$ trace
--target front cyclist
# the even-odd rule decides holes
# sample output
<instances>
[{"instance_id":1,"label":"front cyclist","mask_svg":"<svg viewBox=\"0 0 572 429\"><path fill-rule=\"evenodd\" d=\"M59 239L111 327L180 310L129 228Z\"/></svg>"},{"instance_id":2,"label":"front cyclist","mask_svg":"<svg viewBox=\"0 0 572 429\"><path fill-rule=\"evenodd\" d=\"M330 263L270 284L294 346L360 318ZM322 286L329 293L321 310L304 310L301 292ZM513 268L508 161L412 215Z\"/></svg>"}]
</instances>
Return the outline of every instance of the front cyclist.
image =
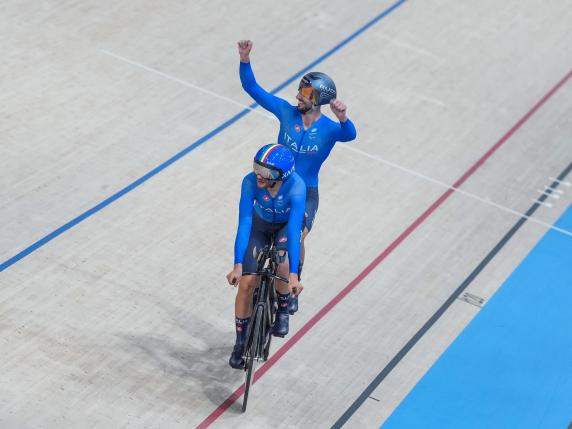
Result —
<instances>
[{"instance_id":1,"label":"front cyclist","mask_svg":"<svg viewBox=\"0 0 572 429\"><path fill-rule=\"evenodd\" d=\"M239 223L235 243L235 262L233 270L226 276L230 285L239 285L235 301L236 341L229 363L233 368L243 368L244 364L243 356L248 324L252 309L252 294L257 285L257 277L253 275L241 275L245 272L255 272L257 268L256 250L270 244L270 236L274 234L277 248L288 252L288 258L278 266L278 275L289 279L289 283L276 281L278 308L272 334L283 337L288 333L289 325L288 303L291 289L297 294L301 289L298 278L301 233L303 226L306 187L299 175L294 172L294 158L292 153L287 147L277 144L269 144L261 148L254 157L253 171L243 178L239 210Z\"/></svg>"},{"instance_id":2,"label":"front cyclist","mask_svg":"<svg viewBox=\"0 0 572 429\"><path fill-rule=\"evenodd\" d=\"M277 142L289 147L294 153L297 173L301 176L307 186L306 199L304 239L311 229L317 212L319 199L318 186L318 176L321 165L326 159L337 141L346 142L356 138L356 130L353 123L346 115L346 105L336 98L337 93L334 81L323 73L315 72L306 74L301 80L296 98L298 102L296 106L292 106L285 100L270 94L258 85L251 68L249 55L253 44L248 39L237 42L240 59L240 77L243 88L258 104L275 115L281 123ZM332 111L340 122L336 122L321 114L321 105L329 104ZM291 297L289 305L290 315L298 310L297 294ZM304 243L302 240L301 251L300 272L305 257Z\"/></svg>"}]
</instances>

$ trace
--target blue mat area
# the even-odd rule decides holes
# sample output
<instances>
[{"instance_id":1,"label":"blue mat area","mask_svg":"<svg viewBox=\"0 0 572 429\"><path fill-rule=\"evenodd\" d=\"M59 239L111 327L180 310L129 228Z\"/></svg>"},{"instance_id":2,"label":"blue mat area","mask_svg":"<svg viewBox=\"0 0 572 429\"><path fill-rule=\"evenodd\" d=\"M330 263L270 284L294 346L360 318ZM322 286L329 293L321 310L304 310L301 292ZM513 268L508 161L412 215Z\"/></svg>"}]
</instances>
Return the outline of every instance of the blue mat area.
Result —
<instances>
[{"instance_id":1,"label":"blue mat area","mask_svg":"<svg viewBox=\"0 0 572 429\"><path fill-rule=\"evenodd\" d=\"M551 230L541 240L512 274L483 309L441 357L383 425L382 429L429 429L495 428L566 429L572 422L572 237ZM561 228L572 231L572 205L555 224Z\"/></svg>"}]
</instances>

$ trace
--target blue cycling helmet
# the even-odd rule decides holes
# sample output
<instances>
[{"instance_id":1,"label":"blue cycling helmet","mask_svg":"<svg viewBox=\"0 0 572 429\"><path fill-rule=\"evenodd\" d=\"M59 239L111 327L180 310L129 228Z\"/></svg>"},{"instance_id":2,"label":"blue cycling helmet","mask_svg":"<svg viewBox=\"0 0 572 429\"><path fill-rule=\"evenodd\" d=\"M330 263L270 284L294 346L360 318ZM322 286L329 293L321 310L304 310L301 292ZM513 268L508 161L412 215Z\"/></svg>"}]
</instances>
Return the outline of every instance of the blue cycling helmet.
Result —
<instances>
[{"instance_id":1,"label":"blue cycling helmet","mask_svg":"<svg viewBox=\"0 0 572 429\"><path fill-rule=\"evenodd\" d=\"M277 144L268 144L259 149L254 158L254 163L253 168L255 173L266 179L276 181L280 180L284 181L290 177L294 171L295 167L294 158L290 149L283 145Z\"/></svg>"},{"instance_id":2,"label":"blue cycling helmet","mask_svg":"<svg viewBox=\"0 0 572 429\"><path fill-rule=\"evenodd\" d=\"M324 73L318 72L310 72L303 76L299 84L299 88L312 86L313 91L311 100L315 106L329 104L329 102L337 97L337 92L336 87L332 79Z\"/></svg>"}]
</instances>

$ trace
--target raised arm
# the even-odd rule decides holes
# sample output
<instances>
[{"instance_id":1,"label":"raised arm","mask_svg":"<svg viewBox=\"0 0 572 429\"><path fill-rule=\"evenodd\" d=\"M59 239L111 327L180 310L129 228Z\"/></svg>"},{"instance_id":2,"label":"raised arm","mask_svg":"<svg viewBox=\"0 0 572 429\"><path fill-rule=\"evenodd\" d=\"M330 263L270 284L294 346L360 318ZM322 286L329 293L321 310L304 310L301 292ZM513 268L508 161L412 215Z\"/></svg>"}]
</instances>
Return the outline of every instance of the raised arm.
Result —
<instances>
[{"instance_id":1,"label":"raised arm","mask_svg":"<svg viewBox=\"0 0 572 429\"><path fill-rule=\"evenodd\" d=\"M252 48L252 42L248 40L242 40L238 42L238 48L240 59L240 66L239 73L242 86L247 93L261 106L265 109L271 112L280 119L282 109L286 108L289 106L288 102L265 91L256 81L250 63L250 59L249 55Z\"/></svg>"},{"instance_id":2,"label":"raised arm","mask_svg":"<svg viewBox=\"0 0 572 429\"><path fill-rule=\"evenodd\" d=\"M330 102L330 106L332 111L338 119L340 123L340 126L336 137L336 141L347 142L355 139L357 135L356 129L353 123L347 116L347 106L339 100L335 99Z\"/></svg>"}]
</instances>

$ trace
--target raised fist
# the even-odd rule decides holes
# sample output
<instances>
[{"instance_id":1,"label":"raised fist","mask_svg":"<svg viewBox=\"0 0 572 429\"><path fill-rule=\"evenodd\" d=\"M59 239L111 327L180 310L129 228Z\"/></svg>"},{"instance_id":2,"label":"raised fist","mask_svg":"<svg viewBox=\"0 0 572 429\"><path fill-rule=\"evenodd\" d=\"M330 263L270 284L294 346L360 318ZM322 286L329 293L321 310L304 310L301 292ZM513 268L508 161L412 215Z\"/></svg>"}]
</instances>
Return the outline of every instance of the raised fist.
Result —
<instances>
[{"instance_id":1,"label":"raised fist","mask_svg":"<svg viewBox=\"0 0 572 429\"><path fill-rule=\"evenodd\" d=\"M245 62L246 63L250 61L249 55L253 45L253 42L249 40L241 40L237 42L238 46L238 50L241 62Z\"/></svg>"},{"instance_id":2,"label":"raised fist","mask_svg":"<svg viewBox=\"0 0 572 429\"><path fill-rule=\"evenodd\" d=\"M330 101L330 106L332 111L338 119L341 122L345 122L347 119L346 113L347 109L347 107L344 103L337 99L334 99Z\"/></svg>"}]
</instances>

